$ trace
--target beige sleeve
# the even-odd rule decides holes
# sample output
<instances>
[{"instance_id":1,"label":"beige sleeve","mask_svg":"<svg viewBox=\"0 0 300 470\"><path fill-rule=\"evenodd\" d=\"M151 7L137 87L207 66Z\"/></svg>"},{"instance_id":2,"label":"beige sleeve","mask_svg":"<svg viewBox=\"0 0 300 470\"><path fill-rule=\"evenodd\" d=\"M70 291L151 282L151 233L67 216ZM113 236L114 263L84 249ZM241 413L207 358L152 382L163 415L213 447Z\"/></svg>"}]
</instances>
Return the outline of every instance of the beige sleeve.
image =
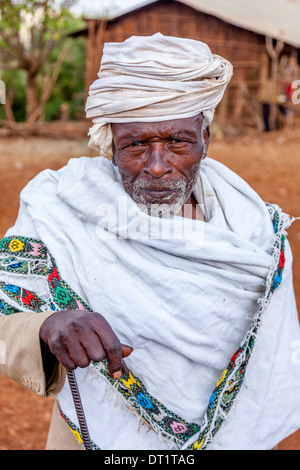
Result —
<instances>
[{"instance_id":1,"label":"beige sleeve","mask_svg":"<svg viewBox=\"0 0 300 470\"><path fill-rule=\"evenodd\" d=\"M46 384L40 341L39 332L42 323L55 312L31 313L20 312L7 316L0 316L0 372L15 381L38 394L44 396L55 396L62 388L64 384L66 376L66 371L57 360L55 364L54 369L46 374L50 378Z\"/></svg>"}]
</instances>

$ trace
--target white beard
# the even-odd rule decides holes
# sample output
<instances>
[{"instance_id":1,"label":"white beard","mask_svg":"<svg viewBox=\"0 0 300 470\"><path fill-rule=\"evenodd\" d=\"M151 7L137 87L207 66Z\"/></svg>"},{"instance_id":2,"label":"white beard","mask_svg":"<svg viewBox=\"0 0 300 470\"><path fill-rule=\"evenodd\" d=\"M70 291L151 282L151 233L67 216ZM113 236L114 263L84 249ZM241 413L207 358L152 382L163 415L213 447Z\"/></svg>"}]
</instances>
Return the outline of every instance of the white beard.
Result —
<instances>
[{"instance_id":1,"label":"white beard","mask_svg":"<svg viewBox=\"0 0 300 470\"><path fill-rule=\"evenodd\" d=\"M172 198L174 194L173 192L169 195L162 198L162 202L154 203L149 203L149 202L144 194L143 189L147 189L149 185L148 181L144 180L138 180L133 183L133 193L132 197L140 209L149 215L155 217L168 218L177 214L180 212L185 202L190 196L194 188L200 173L200 166L199 166L193 177L188 184L186 179L183 178L174 182L169 182L168 188L176 192L176 196L172 203L167 202ZM166 183L163 181L162 187L166 188ZM159 188L158 184L157 188Z\"/></svg>"}]
</instances>

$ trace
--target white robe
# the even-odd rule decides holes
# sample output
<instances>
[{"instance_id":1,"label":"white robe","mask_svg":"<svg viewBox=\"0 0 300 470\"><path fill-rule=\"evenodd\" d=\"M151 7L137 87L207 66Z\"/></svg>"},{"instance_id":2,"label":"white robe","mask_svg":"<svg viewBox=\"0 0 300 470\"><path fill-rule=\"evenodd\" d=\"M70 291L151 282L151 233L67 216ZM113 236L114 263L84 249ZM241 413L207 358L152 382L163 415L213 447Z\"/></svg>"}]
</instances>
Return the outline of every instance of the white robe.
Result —
<instances>
[{"instance_id":1,"label":"white robe","mask_svg":"<svg viewBox=\"0 0 300 470\"><path fill-rule=\"evenodd\" d=\"M18 220L5 236L20 235L42 240L56 261L61 277L93 310L102 314L107 319L122 342L133 347L134 351L126 360L127 366L143 383L150 395L184 420L201 425L212 393L216 383L251 326L267 287L268 277L278 254L274 248L274 229L268 209L256 193L240 178L220 163L208 158L203 161L200 178L194 191L195 197L204 210L206 222L175 217L170 220L158 219L161 226L170 228L172 236L157 238L157 228L149 229L150 218L140 211L124 190L117 169L106 158L82 158L70 160L67 166L58 171L46 170L39 174L21 193L21 203ZM225 421L208 447L212 449L271 449L281 440L300 427L300 332L292 281L292 256L287 240L285 253L286 259L282 281L264 310L260 327L242 386ZM124 400L94 366L75 370L92 439L100 449L165 449L181 446L162 438L162 434L142 425L136 414L126 408ZM1 274L0 278L43 295L47 292L46 281L35 276ZM61 410L73 424L78 424L68 384L57 397ZM119 200L129 208L129 220L124 218L123 205L119 211ZM282 231L290 222L284 215ZM184 223L183 236L177 236Z\"/></svg>"}]
</instances>

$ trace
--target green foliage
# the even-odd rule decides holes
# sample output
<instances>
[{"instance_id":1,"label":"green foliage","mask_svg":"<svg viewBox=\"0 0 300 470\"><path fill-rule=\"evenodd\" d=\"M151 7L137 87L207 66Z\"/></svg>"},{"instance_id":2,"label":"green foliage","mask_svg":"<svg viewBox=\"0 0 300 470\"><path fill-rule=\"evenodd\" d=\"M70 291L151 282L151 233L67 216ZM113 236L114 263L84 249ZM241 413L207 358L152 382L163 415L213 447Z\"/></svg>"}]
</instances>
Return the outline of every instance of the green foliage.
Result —
<instances>
[{"instance_id":1,"label":"green foliage","mask_svg":"<svg viewBox=\"0 0 300 470\"><path fill-rule=\"evenodd\" d=\"M5 82L6 88L6 94L13 92L13 110L15 117L16 121L20 122L25 121L25 102L26 98L25 94L26 80L25 72L21 70L11 71L3 71L0 78ZM4 106L0 104L0 119L5 119L5 115Z\"/></svg>"},{"instance_id":2,"label":"green foliage","mask_svg":"<svg viewBox=\"0 0 300 470\"><path fill-rule=\"evenodd\" d=\"M67 104L69 108L69 115L70 119L77 119L82 116L84 109L85 72L86 50L86 44L84 38L74 38L68 40L68 48L69 52L65 61L63 62L57 82L45 107L45 120L49 121L60 118L60 105ZM57 49L52 55L51 60L55 60L57 53Z\"/></svg>"},{"instance_id":3,"label":"green foliage","mask_svg":"<svg viewBox=\"0 0 300 470\"><path fill-rule=\"evenodd\" d=\"M70 118L75 118L83 111L85 59L85 39L69 37L69 33L82 28L85 23L80 19L73 17L69 10L70 6L76 4L75 0L14 0L0 0L0 78L5 82L7 91L13 90L13 110L17 121L24 121L26 117L26 76L35 69L37 74L37 97L41 99L45 78L49 72L49 67L54 67L62 48L67 48L67 55L63 63L55 86L45 106L44 115L46 121L59 118L61 104L68 103L70 112ZM4 107L0 104L0 119L4 119ZM24 38L24 21L27 25L27 34Z\"/></svg>"},{"instance_id":4,"label":"green foliage","mask_svg":"<svg viewBox=\"0 0 300 470\"><path fill-rule=\"evenodd\" d=\"M0 23L2 27L12 29L20 30L23 18L23 12L34 15L40 10L41 16L41 24L47 29L53 29L59 32L65 32L65 29L69 30L68 18L72 18L72 15L68 9L78 1L74 0L0 0L1 14Z\"/></svg>"}]
</instances>

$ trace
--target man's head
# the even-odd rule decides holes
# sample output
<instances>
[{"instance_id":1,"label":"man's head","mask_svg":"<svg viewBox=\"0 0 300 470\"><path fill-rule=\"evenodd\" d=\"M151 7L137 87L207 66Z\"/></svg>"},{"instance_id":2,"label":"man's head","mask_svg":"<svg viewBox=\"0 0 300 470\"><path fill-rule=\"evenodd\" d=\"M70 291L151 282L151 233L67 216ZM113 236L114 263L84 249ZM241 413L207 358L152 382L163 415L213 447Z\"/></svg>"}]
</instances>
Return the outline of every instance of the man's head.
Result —
<instances>
[{"instance_id":1,"label":"man's head","mask_svg":"<svg viewBox=\"0 0 300 470\"><path fill-rule=\"evenodd\" d=\"M89 146L99 150L101 156L112 158L112 126L116 124L131 123L131 128L135 128L135 123L156 123L166 121L180 120L197 116L201 113L209 124L213 118L214 112L223 95L232 75L232 65L225 59L212 53L207 44L192 39L171 37L157 33L152 36L134 36L121 43L109 43L105 44L98 77L90 88L86 106L87 117L93 119L93 125L89 131L90 139Z\"/></svg>"},{"instance_id":2,"label":"man's head","mask_svg":"<svg viewBox=\"0 0 300 470\"><path fill-rule=\"evenodd\" d=\"M138 205L152 215L167 216L178 213L184 204L191 201L192 192L198 176L201 160L206 156L209 139L209 128L201 113L196 116L187 118L156 122L118 123L112 124L112 130L114 154L112 158L113 164L117 166L125 189Z\"/></svg>"}]
</instances>

